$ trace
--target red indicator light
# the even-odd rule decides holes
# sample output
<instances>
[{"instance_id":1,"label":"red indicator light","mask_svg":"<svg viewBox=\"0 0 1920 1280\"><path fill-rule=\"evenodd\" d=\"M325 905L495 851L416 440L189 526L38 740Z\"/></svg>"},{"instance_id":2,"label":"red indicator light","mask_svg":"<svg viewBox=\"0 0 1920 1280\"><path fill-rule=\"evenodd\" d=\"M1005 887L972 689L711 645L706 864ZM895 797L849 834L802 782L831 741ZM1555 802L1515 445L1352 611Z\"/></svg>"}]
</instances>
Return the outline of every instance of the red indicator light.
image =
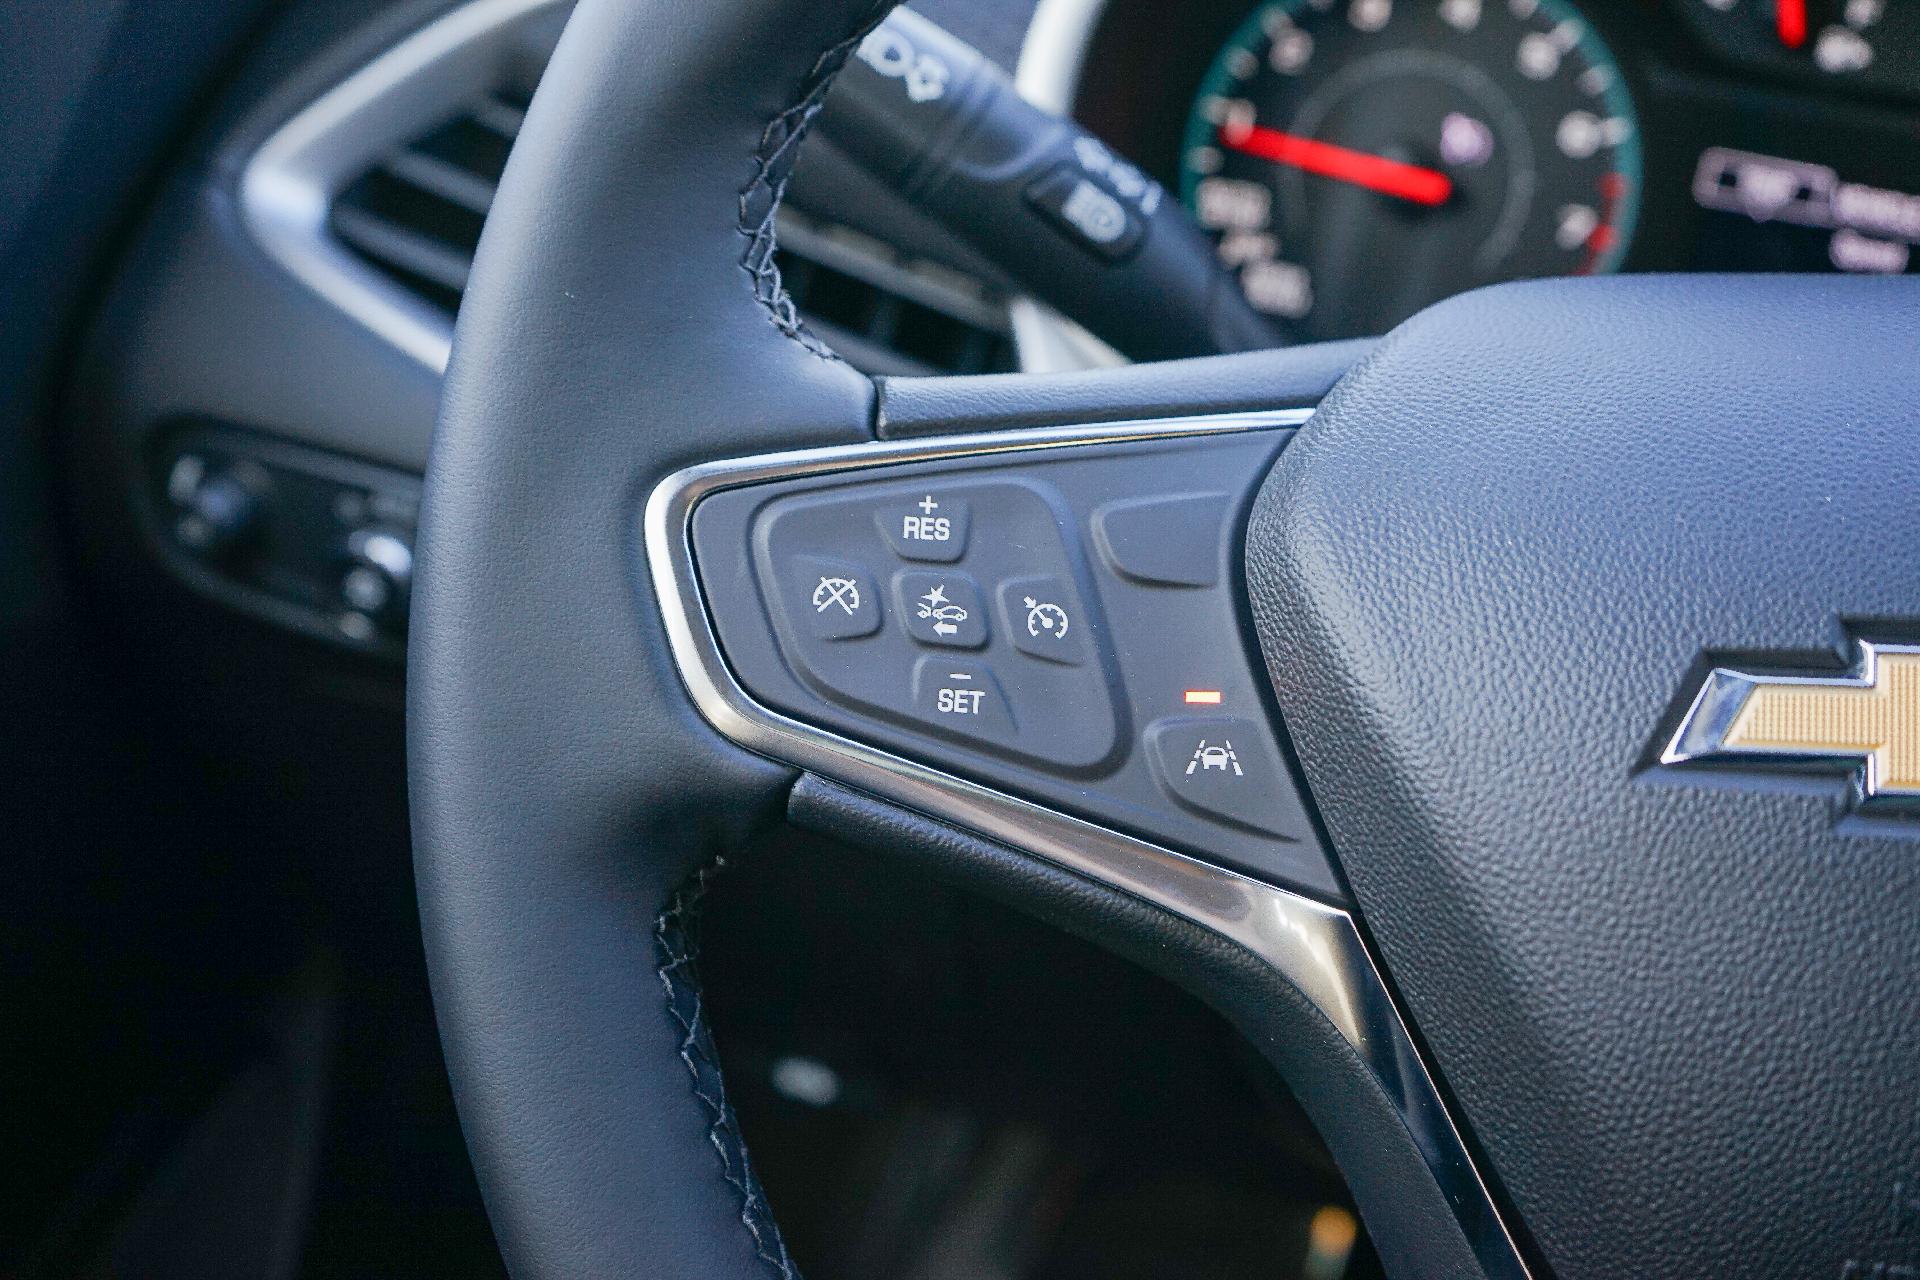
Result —
<instances>
[{"instance_id":1,"label":"red indicator light","mask_svg":"<svg viewBox=\"0 0 1920 1280\"><path fill-rule=\"evenodd\" d=\"M1775 15L1776 34L1783 45L1790 49L1800 49L1807 41L1809 23L1806 0L1776 0Z\"/></svg>"},{"instance_id":2,"label":"red indicator light","mask_svg":"<svg viewBox=\"0 0 1920 1280\"><path fill-rule=\"evenodd\" d=\"M1184 692L1184 701L1190 705L1219 705L1222 701L1222 694L1221 690L1197 689L1189 689Z\"/></svg>"}]
</instances>

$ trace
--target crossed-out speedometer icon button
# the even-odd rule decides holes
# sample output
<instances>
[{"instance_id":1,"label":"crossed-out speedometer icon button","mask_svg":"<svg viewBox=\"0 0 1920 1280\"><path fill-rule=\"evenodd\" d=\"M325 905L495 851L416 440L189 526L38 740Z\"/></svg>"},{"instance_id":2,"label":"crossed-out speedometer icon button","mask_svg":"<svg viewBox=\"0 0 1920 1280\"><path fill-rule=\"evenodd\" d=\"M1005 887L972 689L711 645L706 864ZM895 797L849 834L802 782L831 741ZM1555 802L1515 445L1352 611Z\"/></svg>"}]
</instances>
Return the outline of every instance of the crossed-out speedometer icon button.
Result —
<instances>
[{"instance_id":1,"label":"crossed-out speedometer icon button","mask_svg":"<svg viewBox=\"0 0 1920 1280\"><path fill-rule=\"evenodd\" d=\"M849 578L829 576L822 576L812 595L812 603L816 613L824 613L837 606L846 616L854 616L861 607L861 597L858 584Z\"/></svg>"}]
</instances>

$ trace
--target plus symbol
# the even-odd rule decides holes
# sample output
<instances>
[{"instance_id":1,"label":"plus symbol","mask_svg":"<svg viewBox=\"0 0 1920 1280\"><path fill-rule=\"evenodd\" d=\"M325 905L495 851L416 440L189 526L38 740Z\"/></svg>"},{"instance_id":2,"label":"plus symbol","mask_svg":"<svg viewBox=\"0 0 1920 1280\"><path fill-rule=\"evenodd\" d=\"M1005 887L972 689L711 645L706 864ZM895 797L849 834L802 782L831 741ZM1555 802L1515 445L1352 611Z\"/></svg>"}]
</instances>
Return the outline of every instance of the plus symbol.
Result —
<instances>
[{"instance_id":1,"label":"plus symbol","mask_svg":"<svg viewBox=\"0 0 1920 1280\"><path fill-rule=\"evenodd\" d=\"M938 508L939 504L928 495L917 505L925 514L929 515Z\"/></svg>"}]
</instances>

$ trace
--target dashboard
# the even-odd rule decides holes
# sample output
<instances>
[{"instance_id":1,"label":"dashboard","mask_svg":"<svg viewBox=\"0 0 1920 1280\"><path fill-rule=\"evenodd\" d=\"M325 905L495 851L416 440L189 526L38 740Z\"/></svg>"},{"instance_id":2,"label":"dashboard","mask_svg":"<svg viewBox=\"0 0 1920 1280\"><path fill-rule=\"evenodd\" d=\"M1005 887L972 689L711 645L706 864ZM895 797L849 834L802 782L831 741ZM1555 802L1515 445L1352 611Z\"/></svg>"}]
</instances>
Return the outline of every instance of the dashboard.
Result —
<instances>
[{"instance_id":1,"label":"dashboard","mask_svg":"<svg viewBox=\"0 0 1920 1280\"><path fill-rule=\"evenodd\" d=\"M1102 6L1058 0L1074 17L1042 30L1053 46L1033 55L1033 75L1088 125L1183 197L1254 304L1309 341L1380 333L1443 296L1504 279L1626 271L1909 272L1920 221L1920 7L1886 0L1499 0L1201 0L1178 9L1128 0Z\"/></svg>"},{"instance_id":2,"label":"dashboard","mask_svg":"<svg viewBox=\"0 0 1920 1280\"><path fill-rule=\"evenodd\" d=\"M1189 206L1253 305L1299 341L1379 334L1440 297L1494 281L1553 274L1711 271L1910 272L1920 240L1920 6L1908 0L1266 0L918 0L917 9L1012 72L1023 96L1077 119ZM381 661L391 671L404 654L413 519L455 314L492 194L568 9L567 0L306 0L265 36L183 157L125 254L80 356L86 390L68 409L82 506L124 516L96 534L104 563L133 541L146 550L132 617L171 607L178 588L233 615ZM778 265L802 315L825 342L862 371L893 376L1087 368L1119 357L1030 299L995 265L818 136L807 143L779 224Z\"/></svg>"}]
</instances>

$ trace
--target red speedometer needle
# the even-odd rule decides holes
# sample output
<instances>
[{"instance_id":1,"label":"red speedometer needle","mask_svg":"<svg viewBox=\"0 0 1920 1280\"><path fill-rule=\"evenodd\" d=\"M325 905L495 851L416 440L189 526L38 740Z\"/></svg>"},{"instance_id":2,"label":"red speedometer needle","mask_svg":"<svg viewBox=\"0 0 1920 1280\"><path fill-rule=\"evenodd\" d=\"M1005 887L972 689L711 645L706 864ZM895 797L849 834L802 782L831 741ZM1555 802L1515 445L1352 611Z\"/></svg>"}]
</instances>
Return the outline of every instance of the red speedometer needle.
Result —
<instances>
[{"instance_id":1,"label":"red speedometer needle","mask_svg":"<svg viewBox=\"0 0 1920 1280\"><path fill-rule=\"evenodd\" d=\"M1791 49L1798 49L1805 44L1808 34L1808 17L1806 0L1775 0L1775 24L1778 37L1783 45Z\"/></svg>"},{"instance_id":2,"label":"red speedometer needle","mask_svg":"<svg viewBox=\"0 0 1920 1280\"><path fill-rule=\"evenodd\" d=\"M1221 144L1231 150L1425 206L1439 206L1451 197L1454 186L1451 177L1440 171L1256 125L1223 125L1219 132Z\"/></svg>"}]
</instances>

